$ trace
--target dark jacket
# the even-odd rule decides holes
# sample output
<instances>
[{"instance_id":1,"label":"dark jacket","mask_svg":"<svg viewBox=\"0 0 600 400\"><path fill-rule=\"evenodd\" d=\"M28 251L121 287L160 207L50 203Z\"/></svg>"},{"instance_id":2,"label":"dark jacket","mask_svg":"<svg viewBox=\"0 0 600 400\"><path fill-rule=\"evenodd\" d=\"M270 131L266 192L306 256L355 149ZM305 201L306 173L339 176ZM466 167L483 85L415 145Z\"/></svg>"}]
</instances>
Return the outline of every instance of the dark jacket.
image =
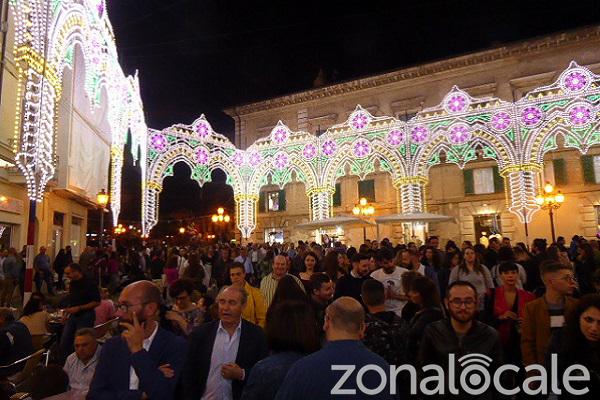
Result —
<instances>
[{"instance_id":1,"label":"dark jacket","mask_svg":"<svg viewBox=\"0 0 600 400\"><path fill-rule=\"evenodd\" d=\"M477 358L481 360L483 355L490 358L483 362L490 365L486 367L492 377L494 372L502 363L502 351L499 336L496 330L485 324L475 320L470 330L460 340L448 319L430 323L426 328L420 345L418 363L422 366L432 364L438 365L445 371L449 371L449 355L453 353L455 360L454 377L459 377L465 364L458 361L463 356L476 353L482 355ZM491 389L479 396L480 399L490 399L494 397ZM458 398L470 398L464 393L460 393ZM445 380L447 388L449 378L448 373ZM446 398L442 396L438 398Z\"/></svg>"},{"instance_id":2,"label":"dark jacket","mask_svg":"<svg viewBox=\"0 0 600 400\"><path fill-rule=\"evenodd\" d=\"M28 356L33 353L32 339L28 329L24 324L18 321L14 321L8 323L0 329L0 365L5 366ZM0 369L0 376L10 376L24 369L25 363L23 362L11 368L6 368Z\"/></svg>"},{"instance_id":3,"label":"dark jacket","mask_svg":"<svg viewBox=\"0 0 600 400\"><path fill-rule=\"evenodd\" d=\"M142 398L142 393L147 393L149 400L167 400L175 398L175 388L183 367L187 346L185 340L159 327L149 351L144 350L131 354L124 339L119 336L109 339L102 348L94 376L87 396L87 400L133 400ZM130 371L132 365L139 379L139 390L129 390ZM168 363L175 373L174 378L166 378L158 367Z\"/></svg>"},{"instance_id":4,"label":"dark jacket","mask_svg":"<svg viewBox=\"0 0 600 400\"><path fill-rule=\"evenodd\" d=\"M190 347L182 376L182 399L196 400L201 398L204 394L209 373L213 347L220 321L216 320L202 325L189 336ZM242 319L241 332L239 346L235 363L245 370L245 381L236 380L232 382L233 399L240 399L245 383L249 376L252 368L256 363L268 355L268 349L265 335L260 327Z\"/></svg>"},{"instance_id":5,"label":"dark jacket","mask_svg":"<svg viewBox=\"0 0 600 400\"><path fill-rule=\"evenodd\" d=\"M406 335L407 347L406 345L408 362L415 364L418 354L419 346L426 327L431 323L443 319L444 315L441 308L433 307L429 307L418 311L410 321Z\"/></svg>"},{"instance_id":6,"label":"dark jacket","mask_svg":"<svg viewBox=\"0 0 600 400\"><path fill-rule=\"evenodd\" d=\"M293 364L304 356L304 354L293 352L280 352L272 355L260 361L253 367L243 391L242 400L271 400L275 399L276 395L284 380L287 373Z\"/></svg>"},{"instance_id":7,"label":"dark jacket","mask_svg":"<svg viewBox=\"0 0 600 400\"><path fill-rule=\"evenodd\" d=\"M392 311L385 311L374 314L367 313L365 319L365 331L362 339L363 343L368 349L384 358L390 365L400 365L404 363L406 359L406 353L404 337L406 336L406 323Z\"/></svg>"}]
</instances>

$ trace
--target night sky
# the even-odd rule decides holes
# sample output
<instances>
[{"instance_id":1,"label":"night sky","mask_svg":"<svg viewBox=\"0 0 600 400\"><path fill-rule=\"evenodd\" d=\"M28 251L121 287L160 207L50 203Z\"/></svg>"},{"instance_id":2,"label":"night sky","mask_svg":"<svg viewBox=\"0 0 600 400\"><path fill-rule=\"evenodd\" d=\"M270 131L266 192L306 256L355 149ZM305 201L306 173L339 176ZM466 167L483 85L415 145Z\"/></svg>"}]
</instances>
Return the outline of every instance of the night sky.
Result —
<instances>
[{"instance_id":1,"label":"night sky","mask_svg":"<svg viewBox=\"0 0 600 400\"><path fill-rule=\"evenodd\" d=\"M138 70L147 123L150 128L160 129L178 122L190 123L204 112L216 131L233 138L234 122L221 111L226 107L265 99L310 88L319 71L323 70L330 84L492 47L514 41L600 23L600 2L592 0L573 1L557 4L545 1L455 1L449 0L381 1L326 1L136 0L108 0L108 10L114 29L121 64L126 73L131 74ZM178 218L183 214L200 215L212 213L218 205L227 205L233 213L232 191L224 182L223 174L216 173L215 182L201 189L189 177L189 169L178 163L174 177L165 179L161 202L161 219ZM140 171L128 161L124 173L122 219L129 221L140 221Z\"/></svg>"}]
</instances>

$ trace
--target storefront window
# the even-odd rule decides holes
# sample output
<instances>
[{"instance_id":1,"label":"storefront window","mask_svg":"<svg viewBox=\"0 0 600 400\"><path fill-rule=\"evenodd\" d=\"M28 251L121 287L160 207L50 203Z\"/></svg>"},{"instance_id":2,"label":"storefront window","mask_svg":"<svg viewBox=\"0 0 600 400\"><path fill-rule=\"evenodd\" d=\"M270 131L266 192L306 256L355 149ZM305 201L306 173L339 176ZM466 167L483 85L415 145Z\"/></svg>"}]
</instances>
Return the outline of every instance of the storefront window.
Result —
<instances>
[{"instance_id":1,"label":"storefront window","mask_svg":"<svg viewBox=\"0 0 600 400\"><path fill-rule=\"evenodd\" d=\"M480 243L487 246L491 237L495 237L502 238L501 227L500 214L490 214L486 215L473 215L474 221L475 235L476 243Z\"/></svg>"}]
</instances>

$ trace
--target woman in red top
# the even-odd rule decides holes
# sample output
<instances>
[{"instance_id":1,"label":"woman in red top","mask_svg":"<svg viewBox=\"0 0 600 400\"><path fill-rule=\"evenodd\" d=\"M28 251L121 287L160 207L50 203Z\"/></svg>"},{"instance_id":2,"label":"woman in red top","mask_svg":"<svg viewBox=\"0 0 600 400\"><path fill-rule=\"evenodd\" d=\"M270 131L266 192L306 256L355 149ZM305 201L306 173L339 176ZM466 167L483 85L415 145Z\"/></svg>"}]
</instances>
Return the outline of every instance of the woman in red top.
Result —
<instances>
[{"instance_id":1,"label":"woman in red top","mask_svg":"<svg viewBox=\"0 0 600 400\"><path fill-rule=\"evenodd\" d=\"M517 287L519 276L518 266L513 261L508 261L500 264L498 268L500 278L502 285L489 291L486 297L485 305L484 318L489 324L498 330L505 357L505 363L520 365L521 361L520 342L520 326L523 315L525 304L530 301L536 299L533 294Z\"/></svg>"}]
</instances>

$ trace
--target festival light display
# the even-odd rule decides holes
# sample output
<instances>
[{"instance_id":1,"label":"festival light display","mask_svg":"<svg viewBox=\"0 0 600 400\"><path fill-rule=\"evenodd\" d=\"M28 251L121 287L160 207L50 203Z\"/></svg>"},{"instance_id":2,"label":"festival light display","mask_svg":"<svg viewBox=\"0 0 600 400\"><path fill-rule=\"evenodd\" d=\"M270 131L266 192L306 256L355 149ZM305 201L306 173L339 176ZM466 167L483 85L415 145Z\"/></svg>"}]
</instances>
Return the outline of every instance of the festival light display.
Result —
<instances>
[{"instance_id":1,"label":"festival light display","mask_svg":"<svg viewBox=\"0 0 600 400\"><path fill-rule=\"evenodd\" d=\"M64 0L60 1L12 0L10 4L15 22L14 52L18 81L14 147L16 163L26 178L29 199L40 202L42 200L47 183L54 176L56 164L55 154L58 105L61 99L63 70L72 67L76 48L82 52L85 69L85 88L92 111L100 105L103 89L107 96L107 117L111 132L111 209L116 222L120 208L120 185L123 160L123 149L128 130L132 137L132 153L136 161L138 152L145 158L147 128L144 120L138 77L125 76L119 64L112 28L106 12L105 0Z\"/></svg>"},{"instance_id":2,"label":"festival light display","mask_svg":"<svg viewBox=\"0 0 600 400\"><path fill-rule=\"evenodd\" d=\"M148 233L157 221L158 196L164 177L172 173L173 164L183 159L192 169L192 177L201 184L210 178L208 171L219 167L227 173L229 183L233 186L236 205L236 223L244 238L248 238L256 227L257 204L260 188L265 185L276 185L281 188L294 180L305 183L311 220L332 217L332 203L336 179L349 173L364 179L366 175L378 171L388 171L398 192L400 213L423 212L426 208L425 197L429 168L442 162L453 163L464 169L466 163L482 159L494 159L505 182L507 209L519 217L520 222L530 222L534 213L540 209L535 200L538 191L544 153L557 148L556 135L564 135L566 147L575 148L585 153L591 145L600 143L600 77L573 62L552 85L533 90L517 102L509 102L493 97L475 98L456 87L452 88L439 105L425 109L406 122L390 117L373 116L360 106L353 111L346 122L332 127L319 137L306 132L293 132L280 120L268 136L258 140L246 150L239 150L220 134L194 136L194 126L177 125L162 131L149 131L147 177L143 211L144 233Z\"/></svg>"}]
</instances>

